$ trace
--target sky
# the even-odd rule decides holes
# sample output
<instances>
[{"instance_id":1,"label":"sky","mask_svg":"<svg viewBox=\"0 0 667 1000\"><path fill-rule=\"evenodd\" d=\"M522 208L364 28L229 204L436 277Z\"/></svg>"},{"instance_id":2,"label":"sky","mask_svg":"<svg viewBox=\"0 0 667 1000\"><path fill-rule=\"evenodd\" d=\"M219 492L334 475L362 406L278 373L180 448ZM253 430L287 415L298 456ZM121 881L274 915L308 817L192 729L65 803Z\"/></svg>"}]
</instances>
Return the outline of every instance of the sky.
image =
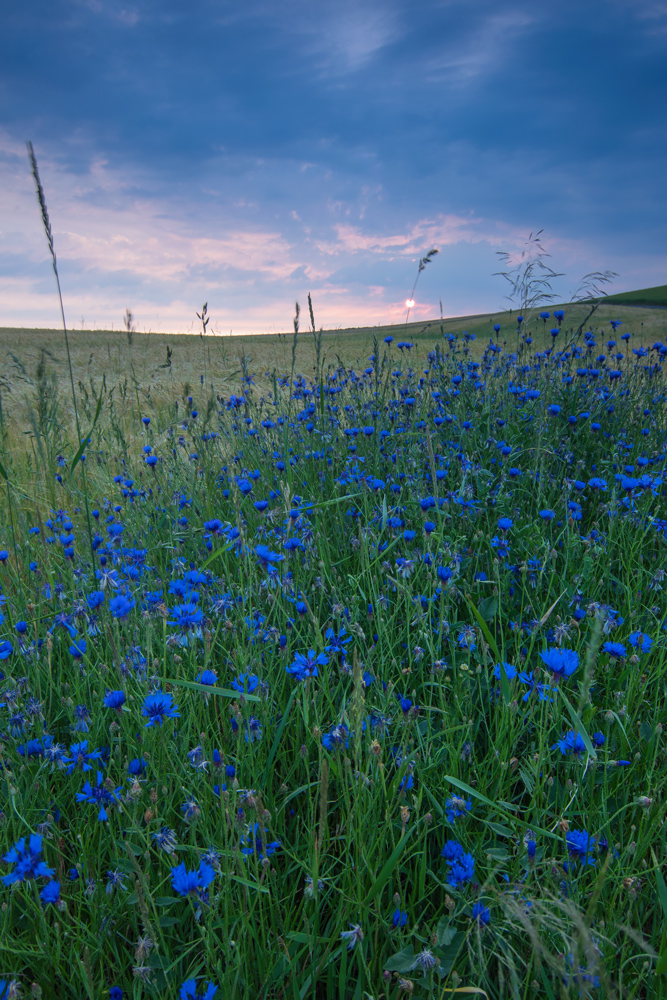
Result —
<instances>
[{"instance_id":1,"label":"sky","mask_svg":"<svg viewBox=\"0 0 667 1000\"><path fill-rule=\"evenodd\" d=\"M531 234L541 229L558 296L568 302L583 275L608 269L617 274L608 290L625 290L667 283L667 0L563 0L539 5L530 0L292 0L138 0L4 0L0 38L0 326L58 327L59 303L24 143L32 140L48 205L69 327L117 328L130 308L139 331L188 332L198 329L197 313L207 301L211 333L289 331L298 300L304 327L310 292L317 326L331 329L402 321L421 256L434 247L440 252L418 277L412 319L451 316L500 311L509 305L499 252L517 253Z\"/></svg>"}]
</instances>

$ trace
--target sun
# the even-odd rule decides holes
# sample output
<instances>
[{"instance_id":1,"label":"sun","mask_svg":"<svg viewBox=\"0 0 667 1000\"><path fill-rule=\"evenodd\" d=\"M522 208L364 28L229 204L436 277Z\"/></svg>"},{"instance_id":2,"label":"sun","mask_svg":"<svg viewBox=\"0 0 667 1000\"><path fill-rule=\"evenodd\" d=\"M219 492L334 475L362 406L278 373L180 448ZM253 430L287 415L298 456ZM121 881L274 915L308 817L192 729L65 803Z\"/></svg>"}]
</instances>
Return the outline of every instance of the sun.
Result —
<instances>
[{"instance_id":1,"label":"sun","mask_svg":"<svg viewBox=\"0 0 667 1000\"><path fill-rule=\"evenodd\" d=\"M415 300L410 298L406 300L405 304L408 309L411 309L415 304Z\"/></svg>"}]
</instances>

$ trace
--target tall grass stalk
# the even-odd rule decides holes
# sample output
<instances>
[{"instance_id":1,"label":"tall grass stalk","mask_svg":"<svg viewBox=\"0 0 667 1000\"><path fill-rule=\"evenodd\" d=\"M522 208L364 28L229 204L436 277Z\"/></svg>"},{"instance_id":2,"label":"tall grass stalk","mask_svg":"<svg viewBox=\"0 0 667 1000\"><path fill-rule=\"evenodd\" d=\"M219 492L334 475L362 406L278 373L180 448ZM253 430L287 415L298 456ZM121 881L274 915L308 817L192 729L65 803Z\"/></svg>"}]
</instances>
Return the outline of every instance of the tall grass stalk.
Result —
<instances>
[{"instance_id":1,"label":"tall grass stalk","mask_svg":"<svg viewBox=\"0 0 667 1000\"><path fill-rule=\"evenodd\" d=\"M31 170L36 186L36 192L56 282L65 342L67 360L70 382L73 409L77 434L77 449L84 445L79 418L68 332L65 316L53 236L46 200L39 174L38 167L32 143L28 140L27 147ZM82 464L83 492L86 511L87 525L91 557L94 562L94 554L92 528L90 517L86 479L85 458Z\"/></svg>"}]
</instances>

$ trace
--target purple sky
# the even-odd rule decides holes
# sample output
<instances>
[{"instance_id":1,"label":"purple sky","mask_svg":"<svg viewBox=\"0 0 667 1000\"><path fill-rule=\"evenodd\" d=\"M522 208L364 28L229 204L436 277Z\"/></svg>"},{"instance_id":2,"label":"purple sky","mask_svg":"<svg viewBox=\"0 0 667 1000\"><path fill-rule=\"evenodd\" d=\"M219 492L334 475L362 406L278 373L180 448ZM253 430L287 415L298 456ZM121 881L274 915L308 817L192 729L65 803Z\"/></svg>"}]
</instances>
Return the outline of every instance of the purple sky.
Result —
<instances>
[{"instance_id":1,"label":"purple sky","mask_svg":"<svg viewBox=\"0 0 667 1000\"><path fill-rule=\"evenodd\" d=\"M303 307L311 291L317 324L330 327L401 321L419 258L433 246L442 251L420 278L413 317L450 315L499 310L507 305L496 251L517 249L530 233L543 227L553 269L566 273L554 286L566 301L584 273L607 268L618 272L617 290L667 283L667 3L653 0L568 0L548 5L520 2L363 0L208 2L73 0L8 1L0 45L0 325L58 326L56 295L24 144L33 141L49 206L69 326L118 327L130 307L140 330L189 331L203 302L208 300L212 332L289 330L297 298Z\"/></svg>"}]
</instances>

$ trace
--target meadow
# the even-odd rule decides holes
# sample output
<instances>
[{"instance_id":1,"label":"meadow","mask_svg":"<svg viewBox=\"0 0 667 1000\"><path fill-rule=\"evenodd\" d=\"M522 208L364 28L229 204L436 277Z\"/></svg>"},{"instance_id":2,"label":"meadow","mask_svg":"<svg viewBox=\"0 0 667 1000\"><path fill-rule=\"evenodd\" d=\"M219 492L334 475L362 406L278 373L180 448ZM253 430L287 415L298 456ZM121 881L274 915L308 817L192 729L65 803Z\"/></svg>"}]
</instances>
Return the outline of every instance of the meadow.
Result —
<instances>
[{"instance_id":1,"label":"meadow","mask_svg":"<svg viewBox=\"0 0 667 1000\"><path fill-rule=\"evenodd\" d=\"M290 372L294 355L295 372L313 378L317 362L316 344L308 317L295 342L293 332L237 336L145 333L133 332L129 338L124 330L69 330L69 342L74 381L84 406L105 388L106 407L119 400L117 420L130 435L145 405L167 405L205 384L207 393L240 391L246 361L252 366L257 386L271 388L273 373ZM554 345L549 331L554 325L541 320L537 308L530 324L531 345L517 335L516 311L414 322L397 327L384 326L316 331L320 344L320 364L366 368L368 355L390 334L397 342L408 341L424 356L450 335L469 334L468 347L471 358L479 361L490 336L508 352L546 351ZM70 376L62 329L42 330L0 327L0 384L7 417L21 435L32 424L40 395L58 399L60 420L71 407ZM587 323L591 307L587 302L549 306L549 312L566 310L559 348L565 349L583 323L595 331L601 342L607 342L611 320L632 331L634 347L647 346L667 337L667 314L662 308L636 308L602 301ZM651 300L659 307L667 288L651 290ZM499 338L493 328L500 325ZM71 411L67 424L73 426Z\"/></svg>"},{"instance_id":2,"label":"meadow","mask_svg":"<svg viewBox=\"0 0 667 1000\"><path fill-rule=\"evenodd\" d=\"M586 304L545 309L521 321L509 313L385 329L236 339L73 331L71 383L61 332L2 331L0 522L1 796L0 997L257 997L283 1000L396 1000L400 997L643 998L667 996L667 846L665 839L667 601L665 597L666 313L604 304L586 321Z\"/></svg>"}]
</instances>

